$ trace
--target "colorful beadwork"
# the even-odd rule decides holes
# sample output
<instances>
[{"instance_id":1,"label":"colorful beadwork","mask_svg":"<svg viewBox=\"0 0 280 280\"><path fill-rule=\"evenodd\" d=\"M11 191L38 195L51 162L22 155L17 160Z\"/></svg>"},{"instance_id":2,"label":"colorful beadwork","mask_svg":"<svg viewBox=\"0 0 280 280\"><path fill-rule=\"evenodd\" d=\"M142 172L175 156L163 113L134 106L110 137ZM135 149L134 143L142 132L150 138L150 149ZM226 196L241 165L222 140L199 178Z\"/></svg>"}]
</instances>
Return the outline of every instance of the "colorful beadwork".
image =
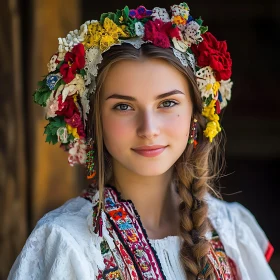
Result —
<instances>
[{"instance_id":1,"label":"colorful beadwork","mask_svg":"<svg viewBox=\"0 0 280 280\"><path fill-rule=\"evenodd\" d=\"M198 124L196 119L193 119L193 121L191 125L189 138L188 143L189 144L193 144L195 149L195 146L196 148L198 142L197 141L197 124Z\"/></svg>"},{"instance_id":2,"label":"colorful beadwork","mask_svg":"<svg viewBox=\"0 0 280 280\"><path fill-rule=\"evenodd\" d=\"M86 166L87 174L87 179L92 179L94 178L96 174L96 170L94 168L94 146L93 148L94 141L91 139L90 138L87 142Z\"/></svg>"}]
</instances>

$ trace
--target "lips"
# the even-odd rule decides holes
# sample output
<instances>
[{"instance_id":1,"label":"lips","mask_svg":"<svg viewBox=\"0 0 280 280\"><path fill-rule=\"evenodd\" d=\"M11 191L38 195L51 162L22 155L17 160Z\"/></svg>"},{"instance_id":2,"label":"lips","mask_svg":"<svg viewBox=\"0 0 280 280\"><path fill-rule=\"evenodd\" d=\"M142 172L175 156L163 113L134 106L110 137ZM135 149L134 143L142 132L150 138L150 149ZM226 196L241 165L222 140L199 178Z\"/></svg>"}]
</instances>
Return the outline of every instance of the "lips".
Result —
<instances>
[{"instance_id":1,"label":"lips","mask_svg":"<svg viewBox=\"0 0 280 280\"><path fill-rule=\"evenodd\" d=\"M161 149L166 147L167 146L159 145L152 145L148 146L141 146L133 149L133 150L138 151L147 151Z\"/></svg>"},{"instance_id":2,"label":"lips","mask_svg":"<svg viewBox=\"0 0 280 280\"><path fill-rule=\"evenodd\" d=\"M155 157L159 155L164 151L167 146L159 145L154 145L150 146L141 146L131 150L142 156L147 157Z\"/></svg>"}]
</instances>

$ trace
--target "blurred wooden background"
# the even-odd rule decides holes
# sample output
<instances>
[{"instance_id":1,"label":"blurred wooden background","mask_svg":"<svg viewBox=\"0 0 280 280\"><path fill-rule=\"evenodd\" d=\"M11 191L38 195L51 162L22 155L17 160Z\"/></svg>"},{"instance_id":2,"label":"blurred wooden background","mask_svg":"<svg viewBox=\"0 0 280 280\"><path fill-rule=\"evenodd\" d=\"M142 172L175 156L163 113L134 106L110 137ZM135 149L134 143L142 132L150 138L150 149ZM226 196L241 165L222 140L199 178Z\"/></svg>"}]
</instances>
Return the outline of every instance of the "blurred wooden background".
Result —
<instances>
[{"instance_id":1,"label":"blurred wooden background","mask_svg":"<svg viewBox=\"0 0 280 280\"><path fill-rule=\"evenodd\" d=\"M77 169L70 168L67 162L66 154L58 148L45 143L43 134L45 123L43 109L33 103L32 94L42 76L47 73L47 64L52 54L56 52L58 44L57 38L63 36L81 24L81 9L78 0L49 0L31 1L9 0L1 5L0 28L0 48L1 64L0 68L1 86L0 92L1 96L1 152L0 157L1 171L0 178L1 182L0 211L1 222L0 239L0 279L6 279L9 270L16 257L22 248L27 237L38 219L46 212L62 204L68 199L75 196L79 193L77 178Z\"/></svg>"},{"instance_id":2,"label":"blurred wooden background","mask_svg":"<svg viewBox=\"0 0 280 280\"><path fill-rule=\"evenodd\" d=\"M0 111L0 224L0 280L5 279L11 266L36 222L45 213L63 204L66 200L79 194L84 184L80 169L70 167L67 162L67 155L57 147L45 143L44 129L45 123L43 109L33 103L32 94L39 79L47 73L47 64L51 56L58 48L57 38L65 36L69 31L78 28L85 20L98 19L101 12L113 11L126 5L134 8L141 4L149 8L159 5L169 7L174 1L126 1L122 0L105 2L70 0L5 0L0 9L0 94L1 98ZM223 123L228 138L227 147L227 173L233 173L221 179L222 192L226 201L239 201L251 210L268 236L276 251L271 261L271 265L277 276L280 277L279 265L280 261L279 222L280 207L279 203L280 139L279 84L280 64L278 39L280 27L280 1L267 0L266 3L255 1L188 0L192 15L196 17L201 15L209 29L220 41L226 39L233 59L233 78L234 84L232 100L226 110Z\"/></svg>"}]
</instances>

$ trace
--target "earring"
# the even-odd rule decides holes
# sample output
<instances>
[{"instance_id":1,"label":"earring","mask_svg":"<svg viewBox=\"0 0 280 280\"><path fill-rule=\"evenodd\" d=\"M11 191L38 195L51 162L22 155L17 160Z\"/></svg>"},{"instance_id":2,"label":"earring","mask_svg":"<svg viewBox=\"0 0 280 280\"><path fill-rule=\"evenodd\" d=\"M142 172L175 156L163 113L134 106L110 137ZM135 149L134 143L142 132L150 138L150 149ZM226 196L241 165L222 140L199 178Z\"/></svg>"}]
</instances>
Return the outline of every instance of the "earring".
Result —
<instances>
[{"instance_id":1,"label":"earring","mask_svg":"<svg viewBox=\"0 0 280 280\"><path fill-rule=\"evenodd\" d=\"M189 137L188 144L193 144L194 146L195 149L198 143L197 140L197 126L198 124L197 119L194 118L191 125Z\"/></svg>"},{"instance_id":2,"label":"earring","mask_svg":"<svg viewBox=\"0 0 280 280\"><path fill-rule=\"evenodd\" d=\"M94 142L92 138L90 138L87 142L87 154L86 163L87 179L93 179L95 177L96 173L96 171L94 167L94 152L95 154L94 146Z\"/></svg>"}]
</instances>

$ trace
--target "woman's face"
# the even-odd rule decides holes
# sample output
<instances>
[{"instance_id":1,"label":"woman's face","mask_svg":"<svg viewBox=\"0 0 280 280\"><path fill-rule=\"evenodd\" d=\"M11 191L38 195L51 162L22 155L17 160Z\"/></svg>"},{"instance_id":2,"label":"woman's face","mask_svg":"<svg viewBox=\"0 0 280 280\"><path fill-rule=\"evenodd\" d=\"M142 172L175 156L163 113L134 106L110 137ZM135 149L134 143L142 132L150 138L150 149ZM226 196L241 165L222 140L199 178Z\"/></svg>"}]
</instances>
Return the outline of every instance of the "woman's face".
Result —
<instances>
[{"instance_id":1,"label":"woman's face","mask_svg":"<svg viewBox=\"0 0 280 280\"><path fill-rule=\"evenodd\" d=\"M159 59L145 59L140 61L136 61L126 60L115 63L110 69L105 79L101 94L102 106L102 117L104 141L106 148L111 155L115 164L119 164L123 168L142 176L155 176L160 175L169 170L181 155L185 149L188 141L190 125L192 113L192 104L190 96L190 89L186 78L174 67L163 60ZM152 146L155 145L160 145L164 147L153 151L144 151L140 152L136 149L146 146Z\"/></svg>"}]
</instances>

